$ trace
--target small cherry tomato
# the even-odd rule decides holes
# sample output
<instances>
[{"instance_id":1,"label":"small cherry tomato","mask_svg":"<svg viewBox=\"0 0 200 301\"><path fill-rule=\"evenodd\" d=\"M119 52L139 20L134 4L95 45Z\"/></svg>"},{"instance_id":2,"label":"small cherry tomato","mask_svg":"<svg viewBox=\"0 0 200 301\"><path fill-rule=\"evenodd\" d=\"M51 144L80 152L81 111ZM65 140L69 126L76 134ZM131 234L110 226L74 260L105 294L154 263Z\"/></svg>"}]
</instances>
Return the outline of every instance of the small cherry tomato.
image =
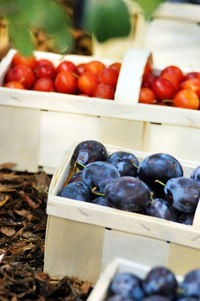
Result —
<instances>
[{"instance_id":1,"label":"small cherry tomato","mask_svg":"<svg viewBox=\"0 0 200 301\"><path fill-rule=\"evenodd\" d=\"M76 93L77 89L77 78L73 72L67 71L61 71L56 75L55 82L55 86L57 91L61 93L74 94Z\"/></svg>"},{"instance_id":2,"label":"small cherry tomato","mask_svg":"<svg viewBox=\"0 0 200 301\"><path fill-rule=\"evenodd\" d=\"M190 90L180 90L175 94L173 102L173 106L178 107L197 110L199 109L199 100L198 96L194 91Z\"/></svg>"},{"instance_id":3,"label":"small cherry tomato","mask_svg":"<svg viewBox=\"0 0 200 301\"><path fill-rule=\"evenodd\" d=\"M152 74L147 74L143 76L142 85L142 87L150 88L151 90L151 86L154 81L155 81L156 77Z\"/></svg>"},{"instance_id":4,"label":"small cherry tomato","mask_svg":"<svg viewBox=\"0 0 200 301\"><path fill-rule=\"evenodd\" d=\"M37 64L33 69L34 75L35 73L36 78L46 77L53 78L55 74L55 68L50 65L51 64L45 63L39 63L41 64Z\"/></svg>"},{"instance_id":5,"label":"small cherry tomato","mask_svg":"<svg viewBox=\"0 0 200 301\"><path fill-rule=\"evenodd\" d=\"M121 68L121 63L120 62L117 62L113 63L108 67L115 70L119 73Z\"/></svg>"},{"instance_id":6,"label":"small cherry tomato","mask_svg":"<svg viewBox=\"0 0 200 301\"><path fill-rule=\"evenodd\" d=\"M79 75L83 73L84 72L85 72L86 63L81 63L76 66L76 67Z\"/></svg>"},{"instance_id":7,"label":"small cherry tomato","mask_svg":"<svg viewBox=\"0 0 200 301\"><path fill-rule=\"evenodd\" d=\"M107 99L114 99L114 94L115 90L114 90L113 86L101 83L99 83L94 90L92 94L93 97L97 97Z\"/></svg>"},{"instance_id":8,"label":"small cherry tomato","mask_svg":"<svg viewBox=\"0 0 200 301\"><path fill-rule=\"evenodd\" d=\"M106 67L102 62L96 60L92 60L94 61L91 61L87 63L86 64L85 68L85 72L90 72L96 75L102 70Z\"/></svg>"},{"instance_id":9,"label":"small cherry tomato","mask_svg":"<svg viewBox=\"0 0 200 301\"><path fill-rule=\"evenodd\" d=\"M157 102L156 99L155 93L150 89L145 87L142 87L140 91L139 99L139 103L154 104Z\"/></svg>"},{"instance_id":10,"label":"small cherry tomato","mask_svg":"<svg viewBox=\"0 0 200 301\"><path fill-rule=\"evenodd\" d=\"M3 86L9 88L21 89L25 89L24 85L20 82L18 81L10 81L8 82Z\"/></svg>"},{"instance_id":11,"label":"small cherry tomato","mask_svg":"<svg viewBox=\"0 0 200 301\"><path fill-rule=\"evenodd\" d=\"M163 72L163 76L162 74L161 77L166 79L171 82L174 87L176 91L179 90L180 86L180 80L175 76L171 73L166 73L168 72L164 73Z\"/></svg>"},{"instance_id":12,"label":"small cherry tomato","mask_svg":"<svg viewBox=\"0 0 200 301\"><path fill-rule=\"evenodd\" d=\"M77 74L78 72L76 67L74 63L70 61L64 60L66 61L63 61L58 65L56 69L56 73L58 73L62 71L68 71L73 72Z\"/></svg>"},{"instance_id":13,"label":"small cherry tomato","mask_svg":"<svg viewBox=\"0 0 200 301\"><path fill-rule=\"evenodd\" d=\"M23 65L18 65L14 67L7 72L5 79L6 82L13 81L18 81L22 83L25 87L27 89L31 89L35 80L35 77L33 72L30 67Z\"/></svg>"},{"instance_id":14,"label":"small cherry tomato","mask_svg":"<svg viewBox=\"0 0 200 301\"><path fill-rule=\"evenodd\" d=\"M181 69L179 67L175 66L171 65L173 66L169 66L163 69L160 75L161 77L165 74L167 74L165 73L173 75L174 78L180 82L183 78L183 73Z\"/></svg>"},{"instance_id":15,"label":"small cherry tomato","mask_svg":"<svg viewBox=\"0 0 200 301\"><path fill-rule=\"evenodd\" d=\"M182 87L184 88L182 89L192 90L194 93L195 91L200 98L200 78L191 78L193 79L189 79L184 82Z\"/></svg>"},{"instance_id":16,"label":"small cherry tomato","mask_svg":"<svg viewBox=\"0 0 200 301\"><path fill-rule=\"evenodd\" d=\"M159 77L153 82L151 86L153 91L155 94L157 99L159 100L168 99L172 99L175 93L175 89L171 82L170 83L167 79Z\"/></svg>"},{"instance_id":17,"label":"small cherry tomato","mask_svg":"<svg viewBox=\"0 0 200 301\"><path fill-rule=\"evenodd\" d=\"M185 81L189 79L196 78L200 78L200 73L198 72L188 72L190 73L186 73L183 78L183 81Z\"/></svg>"},{"instance_id":18,"label":"small cherry tomato","mask_svg":"<svg viewBox=\"0 0 200 301\"><path fill-rule=\"evenodd\" d=\"M81 93L88 95L92 95L93 92L99 82L98 81L97 76L93 73L87 72L85 72L81 74L78 79L78 88Z\"/></svg>"},{"instance_id":19,"label":"small cherry tomato","mask_svg":"<svg viewBox=\"0 0 200 301\"><path fill-rule=\"evenodd\" d=\"M12 63L14 66L21 65L25 65L31 68L32 70L36 64L37 61L35 56L34 55L26 57L21 54L17 52L13 57L12 62Z\"/></svg>"},{"instance_id":20,"label":"small cherry tomato","mask_svg":"<svg viewBox=\"0 0 200 301\"><path fill-rule=\"evenodd\" d=\"M54 65L50 60L46 59L40 59L38 60L37 61L37 65L42 64L47 64L51 65L52 68L55 68Z\"/></svg>"},{"instance_id":21,"label":"small cherry tomato","mask_svg":"<svg viewBox=\"0 0 200 301\"><path fill-rule=\"evenodd\" d=\"M118 77L118 72L115 70L111 68L107 67L108 68L105 68L98 73L98 78L99 82L109 85L111 85L115 87L117 83Z\"/></svg>"},{"instance_id":22,"label":"small cherry tomato","mask_svg":"<svg viewBox=\"0 0 200 301\"><path fill-rule=\"evenodd\" d=\"M52 79L47 77L42 77L38 79L37 79L35 83L34 82L33 90L47 92L51 92L55 91L54 83Z\"/></svg>"}]
</instances>

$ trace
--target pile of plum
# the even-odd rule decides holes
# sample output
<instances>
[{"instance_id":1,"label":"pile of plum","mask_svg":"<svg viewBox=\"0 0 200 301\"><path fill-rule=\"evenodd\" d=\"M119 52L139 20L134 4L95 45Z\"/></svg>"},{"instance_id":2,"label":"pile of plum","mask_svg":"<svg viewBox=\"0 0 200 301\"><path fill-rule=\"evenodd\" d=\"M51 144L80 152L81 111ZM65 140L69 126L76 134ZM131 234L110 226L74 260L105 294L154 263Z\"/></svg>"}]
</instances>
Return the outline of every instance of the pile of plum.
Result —
<instances>
[{"instance_id":1,"label":"pile of plum","mask_svg":"<svg viewBox=\"0 0 200 301\"><path fill-rule=\"evenodd\" d=\"M134 273L124 273L116 274L113 278L108 289L108 295L105 301L131 301L135 300L150 301L169 301L173 300L188 301L194 301L200 300L200 269L195 269L188 272L180 283L177 281L176 277L172 271L165 267L161 266L157 266L152 268L146 275L143 280Z\"/></svg>"},{"instance_id":2,"label":"pile of plum","mask_svg":"<svg viewBox=\"0 0 200 301\"><path fill-rule=\"evenodd\" d=\"M193 221L194 215L200 196L200 166L196 167L191 174L190 178L183 175L183 169L179 161L170 154L163 153L159 153L148 156L140 162L134 154L123 151L116 151L110 154L102 143L94 140L87 140L79 143L75 149L71 160L71 164L76 166L75 172L60 192L58 196L115 208L122 210L143 214L181 223L191 225Z\"/></svg>"}]
</instances>

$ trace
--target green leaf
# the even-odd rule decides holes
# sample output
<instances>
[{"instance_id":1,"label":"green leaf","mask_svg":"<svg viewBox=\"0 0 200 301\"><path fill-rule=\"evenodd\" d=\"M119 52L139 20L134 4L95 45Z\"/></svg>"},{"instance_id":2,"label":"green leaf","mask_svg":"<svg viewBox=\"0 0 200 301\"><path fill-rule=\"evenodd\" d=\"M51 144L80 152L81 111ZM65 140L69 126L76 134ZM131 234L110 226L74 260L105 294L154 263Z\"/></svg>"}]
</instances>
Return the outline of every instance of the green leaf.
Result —
<instances>
[{"instance_id":1,"label":"green leaf","mask_svg":"<svg viewBox=\"0 0 200 301\"><path fill-rule=\"evenodd\" d=\"M165 1L163 0L134 0L134 2L137 2L143 10L144 14L146 19L150 19L151 18L153 13L160 4L161 3Z\"/></svg>"},{"instance_id":2,"label":"green leaf","mask_svg":"<svg viewBox=\"0 0 200 301\"><path fill-rule=\"evenodd\" d=\"M99 42L103 42L111 38L122 37L127 36L130 32L131 26L128 8L125 3L121 0L86 0L84 12L84 27L90 32L94 34Z\"/></svg>"},{"instance_id":3,"label":"green leaf","mask_svg":"<svg viewBox=\"0 0 200 301\"><path fill-rule=\"evenodd\" d=\"M15 48L21 53L26 56L30 56L32 53L34 49L34 44L29 30L27 26L22 22L18 22L18 20L14 18L9 18L9 35L11 42L13 48Z\"/></svg>"},{"instance_id":4,"label":"green leaf","mask_svg":"<svg viewBox=\"0 0 200 301\"><path fill-rule=\"evenodd\" d=\"M9 28L10 32L10 36L14 46L24 54L30 52L33 47L33 42L29 33L29 29L35 27L44 29L48 37L53 40L54 46L56 51L64 53L65 52L69 52L73 44L70 21L65 12L63 7L55 0L14 0L14 9L11 10L11 14L7 16L9 20L10 24ZM16 29L21 30L16 33ZM24 29L22 29L24 25ZM22 32L23 34L19 33Z\"/></svg>"}]
</instances>

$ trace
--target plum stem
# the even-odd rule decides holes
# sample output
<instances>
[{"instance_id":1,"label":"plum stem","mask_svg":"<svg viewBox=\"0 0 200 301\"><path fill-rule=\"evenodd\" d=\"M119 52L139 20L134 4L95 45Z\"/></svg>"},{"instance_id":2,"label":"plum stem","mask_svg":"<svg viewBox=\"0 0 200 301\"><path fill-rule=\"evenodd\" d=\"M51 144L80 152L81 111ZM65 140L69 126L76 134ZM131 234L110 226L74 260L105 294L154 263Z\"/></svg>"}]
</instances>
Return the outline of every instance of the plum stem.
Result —
<instances>
[{"instance_id":1,"label":"plum stem","mask_svg":"<svg viewBox=\"0 0 200 301\"><path fill-rule=\"evenodd\" d=\"M132 165L138 169L140 167L138 166L132 161L131 160Z\"/></svg>"},{"instance_id":2,"label":"plum stem","mask_svg":"<svg viewBox=\"0 0 200 301\"><path fill-rule=\"evenodd\" d=\"M84 168L86 166L81 163L77 161L75 162L77 166L77 164L83 167Z\"/></svg>"},{"instance_id":3,"label":"plum stem","mask_svg":"<svg viewBox=\"0 0 200 301\"><path fill-rule=\"evenodd\" d=\"M156 181L155 179L155 182L161 184L163 186L167 185L165 184L161 181L157 179Z\"/></svg>"},{"instance_id":4,"label":"plum stem","mask_svg":"<svg viewBox=\"0 0 200 301\"><path fill-rule=\"evenodd\" d=\"M150 198L153 204L155 205L156 202L154 201L153 196L154 193L152 192L150 192Z\"/></svg>"},{"instance_id":5,"label":"plum stem","mask_svg":"<svg viewBox=\"0 0 200 301\"><path fill-rule=\"evenodd\" d=\"M92 191L92 193L96 194L94 195L104 196L104 193L101 193L96 191L97 187L95 187L97 186L93 187L91 191Z\"/></svg>"}]
</instances>

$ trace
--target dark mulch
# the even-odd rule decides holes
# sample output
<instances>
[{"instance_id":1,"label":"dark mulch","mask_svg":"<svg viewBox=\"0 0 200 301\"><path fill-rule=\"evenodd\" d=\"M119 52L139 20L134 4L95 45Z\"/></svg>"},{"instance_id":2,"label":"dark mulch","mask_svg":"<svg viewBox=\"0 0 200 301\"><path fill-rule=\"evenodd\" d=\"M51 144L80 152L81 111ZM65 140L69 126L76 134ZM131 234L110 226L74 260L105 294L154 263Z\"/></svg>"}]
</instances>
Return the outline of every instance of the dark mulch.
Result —
<instances>
[{"instance_id":1,"label":"dark mulch","mask_svg":"<svg viewBox=\"0 0 200 301\"><path fill-rule=\"evenodd\" d=\"M67 276L59 280L51 279L48 274L43 272L44 248L46 225L47 217L46 213L47 195L51 177L44 172L35 174L33 173L13 171L14 165L10 163L0 165L0 261L0 300L10 300L14 301L21 300L64 300L77 301L86 300L91 290L91 282L85 281Z\"/></svg>"}]
</instances>

